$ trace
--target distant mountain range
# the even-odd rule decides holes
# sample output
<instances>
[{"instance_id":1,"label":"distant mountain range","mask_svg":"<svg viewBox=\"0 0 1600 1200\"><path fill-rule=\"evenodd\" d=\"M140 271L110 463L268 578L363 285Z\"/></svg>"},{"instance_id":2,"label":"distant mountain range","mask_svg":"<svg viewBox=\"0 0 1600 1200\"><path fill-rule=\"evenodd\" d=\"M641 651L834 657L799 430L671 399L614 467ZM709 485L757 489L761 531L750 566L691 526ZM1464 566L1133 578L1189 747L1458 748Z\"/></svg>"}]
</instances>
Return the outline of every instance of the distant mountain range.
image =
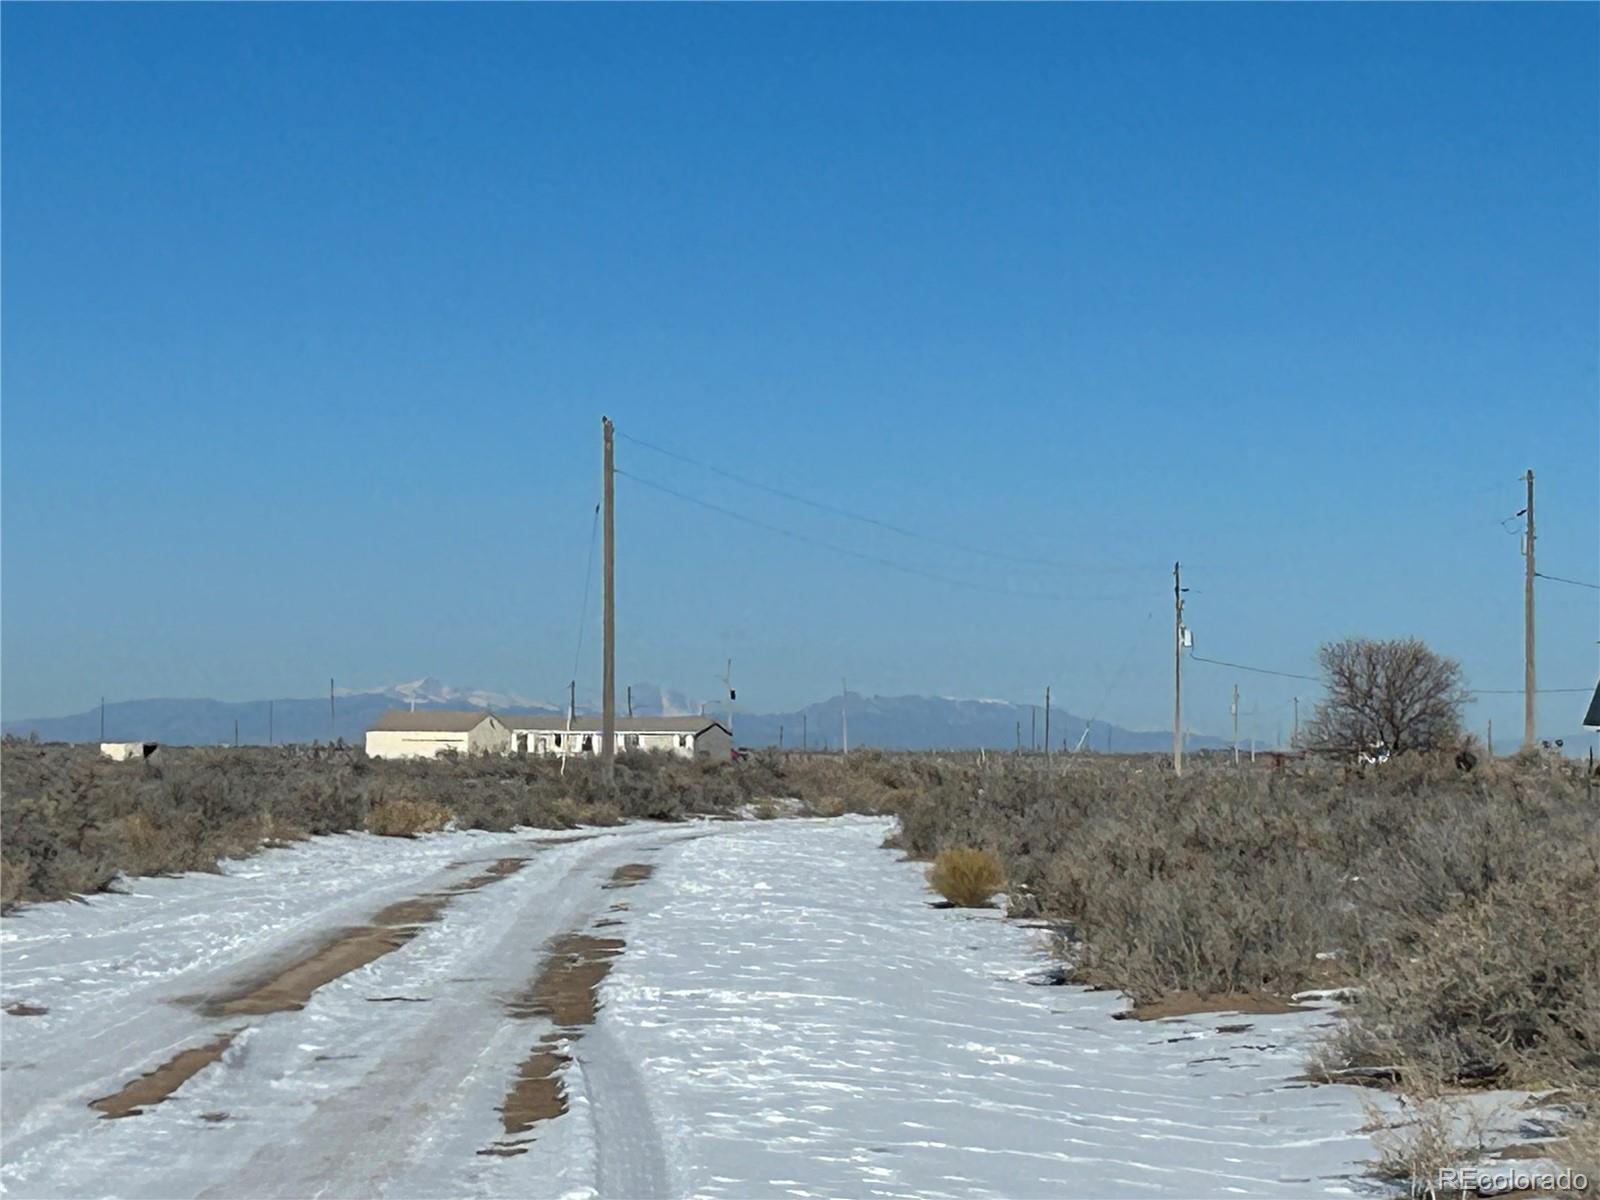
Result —
<instances>
[{"instance_id":1,"label":"distant mountain range","mask_svg":"<svg viewBox=\"0 0 1600 1200\"><path fill-rule=\"evenodd\" d=\"M560 713L564 706L516 695L456 687L430 677L407 683L336 692L330 709L329 697L227 702L204 699L150 699L107 703L104 714L104 740L153 740L175 745L232 744L236 735L245 744L326 741L333 737L360 744L367 729L383 711L398 707L433 709L487 708L500 713ZM850 746L895 749L1015 748L1020 733L1022 745L1044 747L1043 708L997 700L971 700L921 696L871 697L850 693L846 714L839 696L787 713L733 713L734 734L740 745L839 749L847 715ZM1058 749L1082 745L1095 751L1144 752L1170 749L1171 732L1130 730L1058 710L1051 713L1050 738ZM99 708L68 716L4 721L3 733L52 741L86 742L102 740ZM635 715L690 715L703 709L682 692L640 682L618 692L618 712L625 712L629 690ZM1190 737L1191 749L1215 748L1225 744L1216 738ZM705 713L726 720L724 704L704 704Z\"/></svg>"}]
</instances>

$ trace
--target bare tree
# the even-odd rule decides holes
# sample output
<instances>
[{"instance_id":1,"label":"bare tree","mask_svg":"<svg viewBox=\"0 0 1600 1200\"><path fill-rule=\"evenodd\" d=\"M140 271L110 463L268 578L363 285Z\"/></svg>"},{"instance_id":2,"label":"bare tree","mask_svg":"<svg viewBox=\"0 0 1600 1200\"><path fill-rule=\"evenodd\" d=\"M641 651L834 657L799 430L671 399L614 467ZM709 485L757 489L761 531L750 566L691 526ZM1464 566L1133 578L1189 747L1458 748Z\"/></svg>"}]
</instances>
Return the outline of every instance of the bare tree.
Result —
<instances>
[{"instance_id":1,"label":"bare tree","mask_svg":"<svg viewBox=\"0 0 1600 1200\"><path fill-rule=\"evenodd\" d=\"M1380 744L1395 752L1453 747L1460 737L1462 706L1469 700L1459 663L1436 653L1418 638L1383 640L1350 638L1322 646L1318 653L1328 695L1319 705L1309 727L1309 743L1324 749L1351 753Z\"/></svg>"}]
</instances>

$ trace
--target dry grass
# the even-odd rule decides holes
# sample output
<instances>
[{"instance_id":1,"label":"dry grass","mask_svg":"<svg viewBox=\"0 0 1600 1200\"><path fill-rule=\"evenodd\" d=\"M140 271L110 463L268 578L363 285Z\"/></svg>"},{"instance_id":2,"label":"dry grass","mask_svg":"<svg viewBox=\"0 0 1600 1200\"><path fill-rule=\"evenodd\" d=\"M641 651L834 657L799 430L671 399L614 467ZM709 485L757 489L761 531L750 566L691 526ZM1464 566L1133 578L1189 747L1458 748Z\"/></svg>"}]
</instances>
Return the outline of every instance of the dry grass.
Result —
<instances>
[{"instance_id":1,"label":"dry grass","mask_svg":"<svg viewBox=\"0 0 1600 1200\"><path fill-rule=\"evenodd\" d=\"M382 836L413 837L421 833L437 832L445 828L451 818L450 812L438 804L401 799L385 799L373 805L367 813L365 827L369 832Z\"/></svg>"},{"instance_id":2,"label":"dry grass","mask_svg":"<svg viewBox=\"0 0 1600 1200\"><path fill-rule=\"evenodd\" d=\"M970 848L954 848L939 852L927 875L929 885L947 900L959 907L985 907L1004 886L1005 876L1000 860L992 851Z\"/></svg>"},{"instance_id":3,"label":"dry grass","mask_svg":"<svg viewBox=\"0 0 1600 1200\"><path fill-rule=\"evenodd\" d=\"M432 761L373 761L358 749L338 747L164 748L157 760L111 764L91 746L35 743L10 737L4 741L3 795L0 799L0 907L91 893L111 887L118 876L213 870L219 860L305 837L365 828L404 837L453 822L456 827L502 831L521 826L564 829L580 825L613 825L629 819L676 820L695 815L729 814L749 803L798 800L803 811L876 811L925 783L930 766L909 757L861 753L846 761L838 756L761 752L738 764L634 753L618 757L614 786L603 784L595 761L569 763L565 773L553 759L464 757Z\"/></svg>"},{"instance_id":4,"label":"dry grass","mask_svg":"<svg viewBox=\"0 0 1600 1200\"><path fill-rule=\"evenodd\" d=\"M1581 1190L1573 1190L1569 1194L1575 1196L1600 1196L1600 1093L1593 1093L1581 1102L1582 1112L1564 1132L1564 1139L1554 1147L1553 1157L1559 1166L1570 1171L1575 1179L1582 1175L1585 1185Z\"/></svg>"},{"instance_id":5,"label":"dry grass","mask_svg":"<svg viewBox=\"0 0 1600 1200\"><path fill-rule=\"evenodd\" d=\"M1392 1114L1371 1101L1363 1104L1377 1157L1372 1172L1382 1179L1405 1184L1411 1196L1432 1197L1438 1194L1443 1173L1481 1158L1488 1148L1487 1139L1492 1112L1431 1088L1403 1097L1399 1113Z\"/></svg>"},{"instance_id":6,"label":"dry grass","mask_svg":"<svg viewBox=\"0 0 1600 1200\"><path fill-rule=\"evenodd\" d=\"M1312 762L1248 771L1198 763L1178 779L1153 759L1073 758L1047 767L1037 761L993 758L985 765L947 761L924 767L929 784L902 801L898 845L914 858L975 844L996 849L1010 882L1011 912L1045 914L1066 925L1078 979L1126 991L1139 1004L1178 992L1287 995L1307 987L1353 983L1359 992L1354 1019L1326 1055L1328 1067L1399 1066L1409 1075L1468 1085L1501 1082L1600 1085L1600 812L1586 802L1580 763L1497 764L1470 772L1457 769L1453 755L1406 756L1368 771Z\"/></svg>"}]
</instances>

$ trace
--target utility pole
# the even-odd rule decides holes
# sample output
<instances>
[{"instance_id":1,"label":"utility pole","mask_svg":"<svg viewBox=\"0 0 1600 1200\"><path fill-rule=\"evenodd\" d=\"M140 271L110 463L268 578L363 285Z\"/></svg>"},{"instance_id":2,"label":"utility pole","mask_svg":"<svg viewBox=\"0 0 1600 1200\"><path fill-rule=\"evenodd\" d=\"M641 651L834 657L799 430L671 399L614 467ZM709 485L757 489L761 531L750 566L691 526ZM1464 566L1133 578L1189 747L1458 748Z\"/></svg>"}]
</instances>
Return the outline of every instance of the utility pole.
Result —
<instances>
[{"instance_id":1,"label":"utility pole","mask_svg":"<svg viewBox=\"0 0 1600 1200\"><path fill-rule=\"evenodd\" d=\"M1018 756L1021 756L1022 748L1020 730L1020 718L1015 721L1016 737L1015 751Z\"/></svg>"},{"instance_id":2,"label":"utility pole","mask_svg":"<svg viewBox=\"0 0 1600 1200\"><path fill-rule=\"evenodd\" d=\"M1492 717L1487 721L1487 738L1486 743L1487 755L1491 760L1494 756L1493 727Z\"/></svg>"},{"instance_id":3,"label":"utility pole","mask_svg":"<svg viewBox=\"0 0 1600 1200\"><path fill-rule=\"evenodd\" d=\"M778 733L778 747L781 752L784 748L784 726L780 723Z\"/></svg>"},{"instance_id":4,"label":"utility pole","mask_svg":"<svg viewBox=\"0 0 1600 1200\"><path fill-rule=\"evenodd\" d=\"M1239 689L1237 683L1233 687L1231 708L1232 724L1232 755L1235 768L1239 765L1238 724Z\"/></svg>"},{"instance_id":5,"label":"utility pole","mask_svg":"<svg viewBox=\"0 0 1600 1200\"><path fill-rule=\"evenodd\" d=\"M336 741L336 713L335 698L334 679L330 677L330 687L329 691L330 703L330 743Z\"/></svg>"},{"instance_id":6,"label":"utility pole","mask_svg":"<svg viewBox=\"0 0 1600 1200\"><path fill-rule=\"evenodd\" d=\"M1537 745L1536 718L1535 613L1535 574L1534 473L1530 467L1525 476L1526 496L1524 548L1525 562L1525 674L1524 749L1532 750Z\"/></svg>"},{"instance_id":7,"label":"utility pole","mask_svg":"<svg viewBox=\"0 0 1600 1200\"><path fill-rule=\"evenodd\" d=\"M614 425L608 418L602 417L603 443L603 665L602 696L601 771L603 784L609 786L613 783L616 722L615 690L614 501Z\"/></svg>"},{"instance_id":8,"label":"utility pole","mask_svg":"<svg viewBox=\"0 0 1600 1200\"><path fill-rule=\"evenodd\" d=\"M239 723L237 717L234 720L234 747L236 748L240 745L239 732Z\"/></svg>"},{"instance_id":9,"label":"utility pole","mask_svg":"<svg viewBox=\"0 0 1600 1200\"><path fill-rule=\"evenodd\" d=\"M1050 739L1051 709L1051 690L1048 685L1045 690L1044 723L1045 756L1048 764L1052 754L1052 747Z\"/></svg>"},{"instance_id":10,"label":"utility pole","mask_svg":"<svg viewBox=\"0 0 1600 1200\"><path fill-rule=\"evenodd\" d=\"M841 718L842 750L843 756L848 757L848 700L847 683L842 678L841 685Z\"/></svg>"},{"instance_id":11,"label":"utility pole","mask_svg":"<svg viewBox=\"0 0 1600 1200\"><path fill-rule=\"evenodd\" d=\"M727 699L726 711L728 728L731 740L733 739L734 719L734 709L735 691L731 683L731 657L727 659L724 680Z\"/></svg>"},{"instance_id":12,"label":"utility pole","mask_svg":"<svg viewBox=\"0 0 1600 1200\"><path fill-rule=\"evenodd\" d=\"M1290 748L1294 750L1298 749L1299 734L1298 698L1296 695L1293 699L1294 710L1293 727Z\"/></svg>"},{"instance_id":13,"label":"utility pole","mask_svg":"<svg viewBox=\"0 0 1600 1200\"><path fill-rule=\"evenodd\" d=\"M626 691L628 717L631 719L634 715L631 694L631 685L628 685Z\"/></svg>"},{"instance_id":14,"label":"utility pole","mask_svg":"<svg viewBox=\"0 0 1600 1200\"><path fill-rule=\"evenodd\" d=\"M1182 686L1183 610L1184 606L1181 583L1181 564L1175 561L1174 568L1175 627L1175 678L1173 744L1173 766L1175 775L1181 775L1183 750L1182 717Z\"/></svg>"}]
</instances>

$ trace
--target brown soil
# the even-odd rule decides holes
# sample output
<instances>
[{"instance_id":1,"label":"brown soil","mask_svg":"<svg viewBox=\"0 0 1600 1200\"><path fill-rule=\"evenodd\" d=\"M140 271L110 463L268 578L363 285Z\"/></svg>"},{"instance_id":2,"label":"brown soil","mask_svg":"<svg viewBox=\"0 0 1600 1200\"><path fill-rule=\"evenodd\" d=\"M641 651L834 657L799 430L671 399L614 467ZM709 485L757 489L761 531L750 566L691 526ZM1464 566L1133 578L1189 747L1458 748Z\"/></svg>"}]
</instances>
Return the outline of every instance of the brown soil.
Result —
<instances>
[{"instance_id":1,"label":"brown soil","mask_svg":"<svg viewBox=\"0 0 1600 1200\"><path fill-rule=\"evenodd\" d=\"M1518 1143L1499 1148L1493 1152L1493 1157L1499 1160L1537 1160L1553 1158L1553 1152L1558 1152L1566 1145L1566 1139L1554 1139L1550 1141L1537 1143Z\"/></svg>"},{"instance_id":2,"label":"brown soil","mask_svg":"<svg viewBox=\"0 0 1600 1200\"><path fill-rule=\"evenodd\" d=\"M1169 994L1156 1001L1136 1005L1124 1012L1113 1014L1114 1019L1152 1020L1187 1016L1205 1013L1232 1012L1248 1014L1279 1014L1304 1010L1308 1006L1294 1004L1281 998L1255 992L1225 993L1204 996L1190 991L1177 991Z\"/></svg>"},{"instance_id":3,"label":"brown soil","mask_svg":"<svg viewBox=\"0 0 1600 1200\"><path fill-rule=\"evenodd\" d=\"M608 888L614 888L631 886L650 878L655 869L653 865L641 863L630 863L619 867L613 872L610 882L604 886Z\"/></svg>"},{"instance_id":4,"label":"brown soil","mask_svg":"<svg viewBox=\"0 0 1600 1200\"><path fill-rule=\"evenodd\" d=\"M449 889L450 894L460 894L476 890L482 887L505 878L523 868L529 860L522 857L509 857L497 860L483 872Z\"/></svg>"},{"instance_id":5,"label":"brown soil","mask_svg":"<svg viewBox=\"0 0 1600 1200\"><path fill-rule=\"evenodd\" d=\"M248 984L233 994L208 998L200 1009L208 1015L258 1015L303 1009L313 993L321 987L407 944L418 933L417 910L410 908L403 923L384 920L395 915L388 909L376 916L374 925L349 930L268 978ZM427 919L435 918L446 902L443 898L435 901ZM412 901L390 907L396 909L419 903Z\"/></svg>"},{"instance_id":6,"label":"brown soil","mask_svg":"<svg viewBox=\"0 0 1600 1200\"><path fill-rule=\"evenodd\" d=\"M549 1034L543 1038L521 1065L517 1078L508 1092L501 1108L503 1131L509 1136L526 1133L540 1122L558 1117L567 1111L565 1093L557 1074L562 1065L568 1061L568 1056L557 1049L564 1039L560 1034ZM521 1148L502 1142L489 1152L504 1154L524 1152Z\"/></svg>"},{"instance_id":7,"label":"brown soil","mask_svg":"<svg viewBox=\"0 0 1600 1200\"><path fill-rule=\"evenodd\" d=\"M105 1120L141 1114L144 1107L162 1103L190 1078L202 1069L219 1059L231 1043L236 1033L230 1032L203 1046L184 1050L167 1062L130 1083L117 1093L92 1101L88 1106L101 1112Z\"/></svg>"},{"instance_id":8,"label":"brown soil","mask_svg":"<svg viewBox=\"0 0 1600 1200\"><path fill-rule=\"evenodd\" d=\"M225 1111L214 1111L200 1114L200 1119L209 1123L220 1123L230 1119L230 1114Z\"/></svg>"},{"instance_id":9,"label":"brown soil","mask_svg":"<svg viewBox=\"0 0 1600 1200\"><path fill-rule=\"evenodd\" d=\"M517 1138L540 1123L567 1112L565 1093L557 1073L570 1056L561 1049L562 1044L581 1037L582 1027L593 1023L598 1009L597 989L625 944L622 940L573 931L552 940L538 974L527 991L506 1004L507 1014L516 1019L547 1017L563 1029L546 1035L523 1062L500 1110L506 1138L479 1152L485 1155L510 1156L524 1153L531 1138Z\"/></svg>"},{"instance_id":10,"label":"brown soil","mask_svg":"<svg viewBox=\"0 0 1600 1200\"><path fill-rule=\"evenodd\" d=\"M321 987L404 946L417 935L423 925L435 920L456 895L473 891L503 879L522 869L528 859L514 857L497 860L484 872L443 893L428 893L386 906L372 917L370 924L346 930L300 958L265 977L247 981L229 994L207 996L199 1007L208 1015L258 1015L303 1009L313 993Z\"/></svg>"},{"instance_id":11,"label":"brown soil","mask_svg":"<svg viewBox=\"0 0 1600 1200\"><path fill-rule=\"evenodd\" d=\"M5 1006L4 1012L14 1016L33 1016L46 1015L50 1010L45 1007L19 1002Z\"/></svg>"},{"instance_id":12,"label":"brown soil","mask_svg":"<svg viewBox=\"0 0 1600 1200\"><path fill-rule=\"evenodd\" d=\"M509 1015L521 1019L539 1016L549 1017L558 1026L592 1025L598 1006L596 991L610 968L611 961L626 945L621 939L599 937L583 933L567 933L551 941L547 957L531 987L507 1005Z\"/></svg>"}]
</instances>

